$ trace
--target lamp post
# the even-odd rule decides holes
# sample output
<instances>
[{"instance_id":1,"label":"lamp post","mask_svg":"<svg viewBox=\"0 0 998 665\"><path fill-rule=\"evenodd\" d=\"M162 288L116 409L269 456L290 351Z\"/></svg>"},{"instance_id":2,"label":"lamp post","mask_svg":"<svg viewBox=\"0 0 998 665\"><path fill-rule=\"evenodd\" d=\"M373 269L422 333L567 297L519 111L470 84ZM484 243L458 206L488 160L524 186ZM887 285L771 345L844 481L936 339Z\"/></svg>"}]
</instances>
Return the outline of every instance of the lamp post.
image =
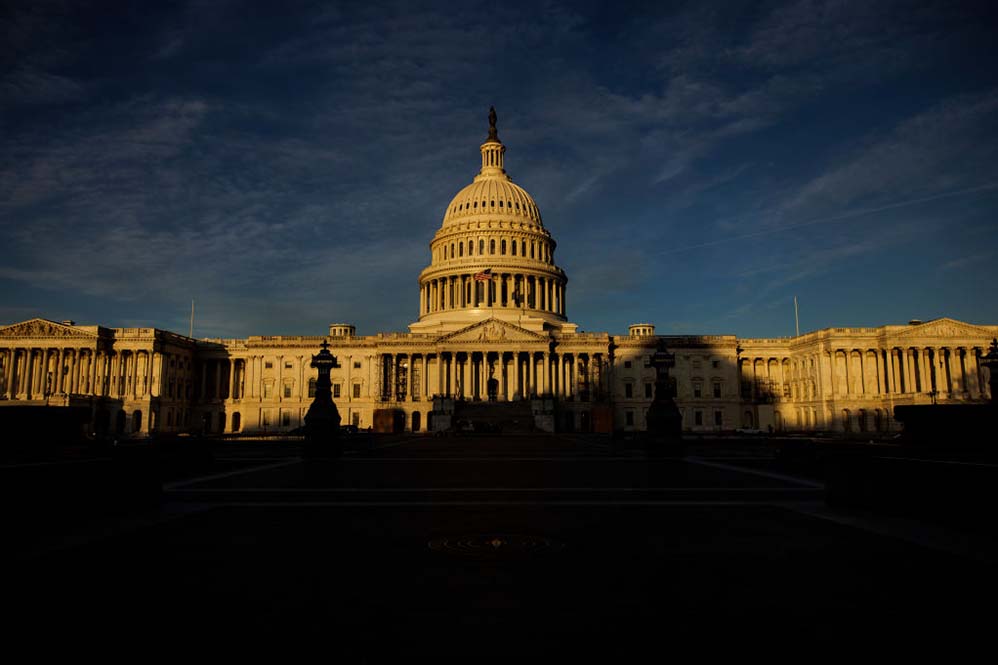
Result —
<instances>
[{"instance_id":1,"label":"lamp post","mask_svg":"<svg viewBox=\"0 0 998 665\"><path fill-rule=\"evenodd\" d=\"M332 368L339 366L337 360L328 350L329 344L324 339L320 353L312 356L311 367L317 369L318 375L314 399L305 417L305 447L304 451L306 458L338 458L341 452L338 437L341 418L332 399L330 373Z\"/></svg>"},{"instance_id":2,"label":"lamp post","mask_svg":"<svg viewBox=\"0 0 998 665\"><path fill-rule=\"evenodd\" d=\"M981 364L988 368L989 372L989 383L991 395L991 404L998 407L998 338L993 338L987 354L981 358Z\"/></svg>"},{"instance_id":3,"label":"lamp post","mask_svg":"<svg viewBox=\"0 0 998 665\"><path fill-rule=\"evenodd\" d=\"M651 357L645 367L653 367L656 371L655 393L647 414L646 421L649 447L648 452L653 455L682 457L685 453L682 442L682 418L674 399L669 370L675 366L675 355L669 352L665 346L664 341L660 340L655 353Z\"/></svg>"}]
</instances>

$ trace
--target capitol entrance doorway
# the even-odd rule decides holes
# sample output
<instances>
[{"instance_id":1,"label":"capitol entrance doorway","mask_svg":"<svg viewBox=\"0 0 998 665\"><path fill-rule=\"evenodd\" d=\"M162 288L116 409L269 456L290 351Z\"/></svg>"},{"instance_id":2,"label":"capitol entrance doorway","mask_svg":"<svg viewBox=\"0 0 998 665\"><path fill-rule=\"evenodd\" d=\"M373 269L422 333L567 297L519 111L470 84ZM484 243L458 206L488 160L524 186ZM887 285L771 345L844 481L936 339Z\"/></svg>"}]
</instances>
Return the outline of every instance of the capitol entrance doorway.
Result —
<instances>
[{"instance_id":1,"label":"capitol entrance doorway","mask_svg":"<svg viewBox=\"0 0 998 665\"><path fill-rule=\"evenodd\" d=\"M416 411L412 413L411 424L411 431L416 432L420 431L421 421L421 416L420 412Z\"/></svg>"}]
</instances>

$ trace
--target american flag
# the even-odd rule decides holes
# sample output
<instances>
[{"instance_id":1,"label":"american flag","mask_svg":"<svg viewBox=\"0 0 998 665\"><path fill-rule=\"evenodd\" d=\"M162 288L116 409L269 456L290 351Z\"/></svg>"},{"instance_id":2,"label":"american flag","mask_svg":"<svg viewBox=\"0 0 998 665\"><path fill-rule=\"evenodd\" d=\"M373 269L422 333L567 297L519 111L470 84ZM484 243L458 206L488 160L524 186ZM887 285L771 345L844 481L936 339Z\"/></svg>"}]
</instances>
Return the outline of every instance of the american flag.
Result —
<instances>
[{"instance_id":1,"label":"american flag","mask_svg":"<svg viewBox=\"0 0 998 665\"><path fill-rule=\"evenodd\" d=\"M484 270L475 274L474 275L474 279L478 281L490 281L493 276L491 271L491 267Z\"/></svg>"}]
</instances>

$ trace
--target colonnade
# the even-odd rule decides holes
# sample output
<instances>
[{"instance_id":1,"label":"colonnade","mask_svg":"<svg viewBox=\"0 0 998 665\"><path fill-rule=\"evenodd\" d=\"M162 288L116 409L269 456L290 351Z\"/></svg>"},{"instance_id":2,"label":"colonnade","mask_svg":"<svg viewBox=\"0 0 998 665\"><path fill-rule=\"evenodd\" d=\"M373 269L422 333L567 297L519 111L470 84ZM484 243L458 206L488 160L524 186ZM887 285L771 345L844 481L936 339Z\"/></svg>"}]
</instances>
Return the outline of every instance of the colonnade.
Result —
<instances>
[{"instance_id":1,"label":"colonnade","mask_svg":"<svg viewBox=\"0 0 998 665\"><path fill-rule=\"evenodd\" d=\"M31 400L59 394L105 396L127 399L162 395L164 386L154 378L163 378L163 354L146 350L105 350L97 348L78 348L15 347L0 350L0 395L9 400Z\"/></svg>"},{"instance_id":2,"label":"colonnade","mask_svg":"<svg viewBox=\"0 0 998 665\"><path fill-rule=\"evenodd\" d=\"M547 351L489 350L487 349L420 354L381 354L379 364L380 377L378 395L380 401L418 401L436 396L470 400L495 400L504 401L547 395L566 400L589 401L597 399L608 390L603 353L555 353Z\"/></svg>"},{"instance_id":3,"label":"colonnade","mask_svg":"<svg viewBox=\"0 0 998 665\"><path fill-rule=\"evenodd\" d=\"M561 279L537 275L506 273L497 273L488 280L476 279L473 273L428 279L421 288L420 312L424 314L450 310L480 308L523 308L550 312L565 316L565 284Z\"/></svg>"},{"instance_id":4,"label":"colonnade","mask_svg":"<svg viewBox=\"0 0 998 665\"><path fill-rule=\"evenodd\" d=\"M769 386L777 400L801 401L894 395L928 394L941 399L980 399L988 397L986 370L979 360L987 351L978 346L895 346L890 348L840 348L792 357L750 357L740 359L740 371L744 398L758 399L765 395Z\"/></svg>"}]
</instances>

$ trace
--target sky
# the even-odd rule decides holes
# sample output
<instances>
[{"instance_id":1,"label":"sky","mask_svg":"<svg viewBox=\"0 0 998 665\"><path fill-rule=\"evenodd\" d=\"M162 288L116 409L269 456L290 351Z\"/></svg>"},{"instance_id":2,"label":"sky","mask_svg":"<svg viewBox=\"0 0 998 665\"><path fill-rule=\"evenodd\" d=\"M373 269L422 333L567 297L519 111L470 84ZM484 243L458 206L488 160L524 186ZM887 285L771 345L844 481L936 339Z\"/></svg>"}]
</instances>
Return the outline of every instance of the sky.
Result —
<instances>
[{"instance_id":1,"label":"sky","mask_svg":"<svg viewBox=\"0 0 998 665\"><path fill-rule=\"evenodd\" d=\"M629 323L654 322L659 334L793 335L796 295L802 332L829 327L876 326L948 316L973 323L998 325L998 16L988 3L849 1L541 2L61 2L5 0L0 18L0 325L40 317L113 327L153 326L187 334L192 298L196 301L195 337L323 334L331 322L353 323L360 334L403 330L418 317L418 273L430 262L429 243L450 200L478 172L490 105L495 105L509 176L533 195L557 244L555 261L568 273L567 316L584 331L625 334Z\"/></svg>"}]
</instances>

